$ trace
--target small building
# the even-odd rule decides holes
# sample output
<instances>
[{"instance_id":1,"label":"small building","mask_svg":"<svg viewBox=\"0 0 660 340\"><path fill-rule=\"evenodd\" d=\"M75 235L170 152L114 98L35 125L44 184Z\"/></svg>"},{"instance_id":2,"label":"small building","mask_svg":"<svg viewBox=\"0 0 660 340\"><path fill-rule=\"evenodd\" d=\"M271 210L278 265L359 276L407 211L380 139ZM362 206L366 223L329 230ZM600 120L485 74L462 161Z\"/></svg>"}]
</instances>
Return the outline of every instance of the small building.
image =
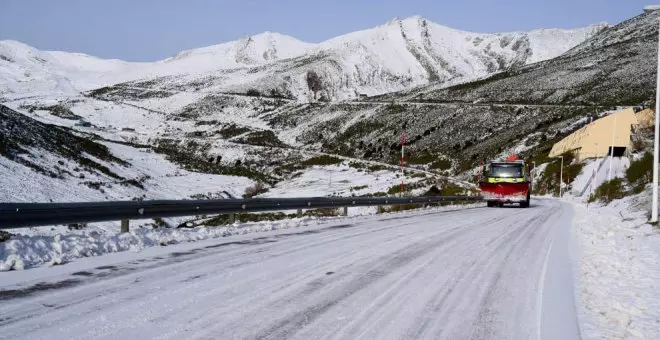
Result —
<instances>
[{"instance_id":1,"label":"small building","mask_svg":"<svg viewBox=\"0 0 660 340\"><path fill-rule=\"evenodd\" d=\"M613 156L621 157L632 149L632 130L652 126L654 122L654 112L649 109L642 110L637 112L634 108L629 108L609 115L594 121L566 137L554 145L550 152L549 157L556 157L567 152L571 151L575 152L577 160L582 160L590 158L600 158L608 156L612 152Z\"/></svg>"}]
</instances>

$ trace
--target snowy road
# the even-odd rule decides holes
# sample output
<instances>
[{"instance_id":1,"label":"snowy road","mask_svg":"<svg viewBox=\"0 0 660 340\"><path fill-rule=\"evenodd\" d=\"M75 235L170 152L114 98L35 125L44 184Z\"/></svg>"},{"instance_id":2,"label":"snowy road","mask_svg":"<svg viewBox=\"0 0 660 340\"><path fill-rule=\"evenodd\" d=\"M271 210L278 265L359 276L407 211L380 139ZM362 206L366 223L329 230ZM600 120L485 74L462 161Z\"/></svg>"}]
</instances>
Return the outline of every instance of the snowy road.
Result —
<instances>
[{"instance_id":1,"label":"snowy road","mask_svg":"<svg viewBox=\"0 0 660 340\"><path fill-rule=\"evenodd\" d=\"M0 339L426 339L578 339L568 249L572 207L553 200L533 200L532 208L479 208L440 213L426 211L413 215L382 215L295 230L284 230L160 248L158 254L146 253L117 255L131 258L103 266L99 266L104 257L83 260L59 267L3 274L0 278ZM20 283L22 274L31 280Z\"/></svg>"}]
</instances>

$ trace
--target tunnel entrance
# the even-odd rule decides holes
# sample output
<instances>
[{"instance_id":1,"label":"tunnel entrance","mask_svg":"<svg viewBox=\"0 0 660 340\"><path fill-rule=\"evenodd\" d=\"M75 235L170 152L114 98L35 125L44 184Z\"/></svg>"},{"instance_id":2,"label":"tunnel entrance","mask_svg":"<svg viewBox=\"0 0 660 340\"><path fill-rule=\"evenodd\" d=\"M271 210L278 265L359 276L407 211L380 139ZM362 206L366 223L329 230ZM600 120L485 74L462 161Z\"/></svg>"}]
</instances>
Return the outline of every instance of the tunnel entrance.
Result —
<instances>
[{"instance_id":1,"label":"tunnel entrance","mask_svg":"<svg viewBox=\"0 0 660 340\"><path fill-rule=\"evenodd\" d=\"M607 156L613 155L611 156L616 157L623 157L625 153L626 149L626 147L617 147L619 146L612 147L610 146L608 150L608 152Z\"/></svg>"}]
</instances>

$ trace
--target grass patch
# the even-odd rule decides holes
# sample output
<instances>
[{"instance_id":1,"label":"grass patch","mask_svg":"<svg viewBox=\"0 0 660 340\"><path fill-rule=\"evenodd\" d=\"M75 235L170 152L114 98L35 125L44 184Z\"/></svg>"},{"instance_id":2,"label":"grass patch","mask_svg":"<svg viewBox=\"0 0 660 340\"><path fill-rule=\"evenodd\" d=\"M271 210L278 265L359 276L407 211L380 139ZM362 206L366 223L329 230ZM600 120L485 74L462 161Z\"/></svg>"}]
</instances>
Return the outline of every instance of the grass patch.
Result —
<instances>
[{"instance_id":1,"label":"grass patch","mask_svg":"<svg viewBox=\"0 0 660 340\"><path fill-rule=\"evenodd\" d=\"M359 170L361 169L365 169L371 172L384 171L382 170L387 170L391 169L383 165L377 164L371 164L353 161L352 161L348 163L349 167L354 168Z\"/></svg>"},{"instance_id":2,"label":"grass patch","mask_svg":"<svg viewBox=\"0 0 660 340\"><path fill-rule=\"evenodd\" d=\"M291 219L299 217L295 213L286 214L282 212L270 212L266 213L251 213L235 214L235 218L236 222L244 223L249 222L278 221L286 219ZM328 217L340 215L340 208L320 208L316 209L311 209L303 212L303 216L310 217ZM230 214L221 214L207 220L201 224L205 226L221 226L229 224L230 220Z\"/></svg>"},{"instance_id":3,"label":"grass patch","mask_svg":"<svg viewBox=\"0 0 660 340\"><path fill-rule=\"evenodd\" d=\"M287 219L295 218L297 214L287 214L280 212L275 213L255 213L235 214L235 220L242 223L249 222L276 221ZM230 223L230 214L221 214L203 222L202 225L207 226L221 226L226 225Z\"/></svg>"},{"instance_id":4,"label":"grass patch","mask_svg":"<svg viewBox=\"0 0 660 340\"><path fill-rule=\"evenodd\" d=\"M646 152L641 159L631 162L629 167L626 171L626 178L628 182L632 186L634 193L639 193L643 191L647 183L650 183L652 179L653 163L653 156L650 152Z\"/></svg>"},{"instance_id":5,"label":"grass patch","mask_svg":"<svg viewBox=\"0 0 660 340\"><path fill-rule=\"evenodd\" d=\"M252 132L243 137L241 137L233 142L239 143L258 146L279 147L286 147L287 145L278 138L273 131L269 130L258 131Z\"/></svg>"},{"instance_id":6,"label":"grass patch","mask_svg":"<svg viewBox=\"0 0 660 340\"><path fill-rule=\"evenodd\" d=\"M584 163L577 163L566 166L565 165L563 172L564 177L564 181L568 183L576 178L582 171L585 165Z\"/></svg>"},{"instance_id":7,"label":"grass patch","mask_svg":"<svg viewBox=\"0 0 660 340\"><path fill-rule=\"evenodd\" d=\"M319 209L314 209L306 211L302 214L305 216L326 217L334 216L338 216L339 214L339 208L317 208Z\"/></svg>"},{"instance_id":8,"label":"grass patch","mask_svg":"<svg viewBox=\"0 0 660 340\"><path fill-rule=\"evenodd\" d=\"M431 163L438 160L438 156L436 156L430 153L426 152L415 152L413 151L406 155L406 162L410 164L426 164Z\"/></svg>"},{"instance_id":9,"label":"grass patch","mask_svg":"<svg viewBox=\"0 0 660 340\"><path fill-rule=\"evenodd\" d=\"M389 104L386 109L386 112L390 114L396 114L405 113L407 110L407 108L403 105L393 102Z\"/></svg>"},{"instance_id":10,"label":"grass patch","mask_svg":"<svg viewBox=\"0 0 660 340\"><path fill-rule=\"evenodd\" d=\"M424 173L420 172L415 172L407 175L410 177L413 178L425 178L428 176Z\"/></svg>"},{"instance_id":11,"label":"grass patch","mask_svg":"<svg viewBox=\"0 0 660 340\"><path fill-rule=\"evenodd\" d=\"M423 207L423 204L416 204L408 203L410 204L391 205L393 206L386 207L384 208L384 212L399 212L409 210L419 209Z\"/></svg>"},{"instance_id":12,"label":"grass patch","mask_svg":"<svg viewBox=\"0 0 660 340\"><path fill-rule=\"evenodd\" d=\"M238 126L234 124L232 124L228 126L216 131L215 133L220 135L222 138L227 139L235 137L251 131L249 128Z\"/></svg>"},{"instance_id":13,"label":"grass patch","mask_svg":"<svg viewBox=\"0 0 660 340\"><path fill-rule=\"evenodd\" d=\"M367 168L369 171L374 172L386 170L387 170L391 169L387 167L382 165L369 165Z\"/></svg>"},{"instance_id":14,"label":"grass patch","mask_svg":"<svg viewBox=\"0 0 660 340\"><path fill-rule=\"evenodd\" d=\"M605 203L609 203L615 199L620 199L625 197L625 192L621 178L616 178L605 182L596 188L595 192L590 196L588 201L591 202L599 201Z\"/></svg>"},{"instance_id":15,"label":"grass patch","mask_svg":"<svg viewBox=\"0 0 660 340\"><path fill-rule=\"evenodd\" d=\"M459 84L449 88L447 91L460 90L466 90L475 89L487 84L498 81L499 80L508 78L513 74L508 71L503 71L505 72L498 73L490 77L483 79L463 84Z\"/></svg>"},{"instance_id":16,"label":"grass patch","mask_svg":"<svg viewBox=\"0 0 660 340\"><path fill-rule=\"evenodd\" d=\"M358 196L360 197L386 197L389 195L385 192L376 192L374 193L369 193Z\"/></svg>"},{"instance_id":17,"label":"grass patch","mask_svg":"<svg viewBox=\"0 0 660 340\"><path fill-rule=\"evenodd\" d=\"M411 195L411 191L414 190L427 187L429 184L430 186L429 180L422 180L417 182L411 183L405 183L404 186L404 193L402 194L410 196ZM400 183L390 187L387 192L390 195L397 195L401 193L401 185Z\"/></svg>"},{"instance_id":18,"label":"grass patch","mask_svg":"<svg viewBox=\"0 0 660 340\"><path fill-rule=\"evenodd\" d=\"M78 120L83 118L77 115L76 115L68 108L62 104L57 104L49 106L29 105L21 105L20 108L23 109L27 109L31 113L37 110L42 110L49 111L51 115L56 116L63 119L74 120Z\"/></svg>"},{"instance_id":19,"label":"grass patch","mask_svg":"<svg viewBox=\"0 0 660 340\"><path fill-rule=\"evenodd\" d=\"M261 97L261 93L257 89L251 88L252 89L248 89L246 93L247 96L260 97Z\"/></svg>"},{"instance_id":20,"label":"grass patch","mask_svg":"<svg viewBox=\"0 0 660 340\"><path fill-rule=\"evenodd\" d=\"M103 87L93 90L87 92L86 95L90 97L96 97L94 98L102 97L117 90L118 90L118 88L113 86L105 86L107 87Z\"/></svg>"},{"instance_id":21,"label":"grass patch","mask_svg":"<svg viewBox=\"0 0 660 340\"><path fill-rule=\"evenodd\" d=\"M381 121L375 120L362 120L354 124L349 127L342 133L336 136L334 140L337 143L341 143L354 141L366 136L386 126Z\"/></svg>"},{"instance_id":22,"label":"grass patch","mask_svg":"<svg viewBox=\"0 0 660 340\"><path fill-rule=\"evenodd\" d=\"M552 158L546 167L540 178L535 182L533 189L533 193L543 195L550 193L554 194L559 191L561 168L561 159ZM585 165L584 163L578 163L570 164L576 158L572 152L568 152L562 155L564 158L563 179L565 183L569 183L577 177L582 171Z\"/></svg>"},{"instance_id":23,"label":"grass patch","mask_svg":"<svg viewBox=\"0 0 660 340\"><path fill-rule=\"evenodd\" d=\"M401 193L401 185L399 184L392 186L388 189L387 194L390 195L397 195ZM404 184L404 194L405 194L407 189Z\"/></svg>"},{"instance_id":24,"label":"grass patch","mask_svg":"<svg viewBox=\"0 0 660 340\"><path fill-rule=\"evenodd\" d=\"M318 156L310 158L302 162L301 165L307 167L316 166L316 165L320 166L333 165L342 163L344 161L341 159L333 156L325 155L320 155L322 156Z\"/></svg>"},{"instance_id":25,"label":"grass patch","mask_svg":"<svg viewBox=\"0 0 660 340\"><path fill-rule=\"evenodd\" d=\"M453 164L449 161L445 159L438 159L436 160L430 164L429 169L446 170L450 169L452 165Z\"/></svg>"}]
</instances>

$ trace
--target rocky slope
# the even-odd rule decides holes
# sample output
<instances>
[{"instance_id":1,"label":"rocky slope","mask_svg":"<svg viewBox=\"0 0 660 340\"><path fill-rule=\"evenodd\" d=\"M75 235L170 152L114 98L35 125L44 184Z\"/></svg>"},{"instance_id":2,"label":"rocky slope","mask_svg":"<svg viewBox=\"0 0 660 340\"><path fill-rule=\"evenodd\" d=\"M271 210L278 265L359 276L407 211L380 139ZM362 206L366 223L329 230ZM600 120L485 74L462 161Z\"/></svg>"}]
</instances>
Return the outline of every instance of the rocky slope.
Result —
<instances>
[{"instance_id":1,"label":"rocky slope","mask_svg":"<svg viewBox=\"0 0 660 340\"><path fill-rule=\"evenodd\" d=\"M498 74L480 81L438 90L428 89L415 90L412 99L437 102L466 102L471 103L475 101L509 103L534 104L631 105L650 99L655 89L652 85L655 81L657 48L657 20L659 16L658 11L646 13L609 28L592 37L560 57L540 63L522 67Z\"/></svg>"},{"instance_id":2,"label":"rocky slope","mask_svg":"<svg viewBox=\"0 0 660 340\"><path fill-rule=\"evenodd\" d=\"M401 134L405 134L410 142L408 149L412 162L427 163L441 158L452 159L454 172L462 172L508 152L518 152L528 157L544 157L553 141L584 125L591 116L620 105L638 105L652 100L655 93L656 61L659 11L640 15L601 32L559 57L539 63L519 66L486 78L449 87L436 84L368 99L359 105L334 104L307 108L285 116L288 125L305 124L298 138L302 143L339 152L392 161L398 157Z\"/></svg>"}]
</instances>

